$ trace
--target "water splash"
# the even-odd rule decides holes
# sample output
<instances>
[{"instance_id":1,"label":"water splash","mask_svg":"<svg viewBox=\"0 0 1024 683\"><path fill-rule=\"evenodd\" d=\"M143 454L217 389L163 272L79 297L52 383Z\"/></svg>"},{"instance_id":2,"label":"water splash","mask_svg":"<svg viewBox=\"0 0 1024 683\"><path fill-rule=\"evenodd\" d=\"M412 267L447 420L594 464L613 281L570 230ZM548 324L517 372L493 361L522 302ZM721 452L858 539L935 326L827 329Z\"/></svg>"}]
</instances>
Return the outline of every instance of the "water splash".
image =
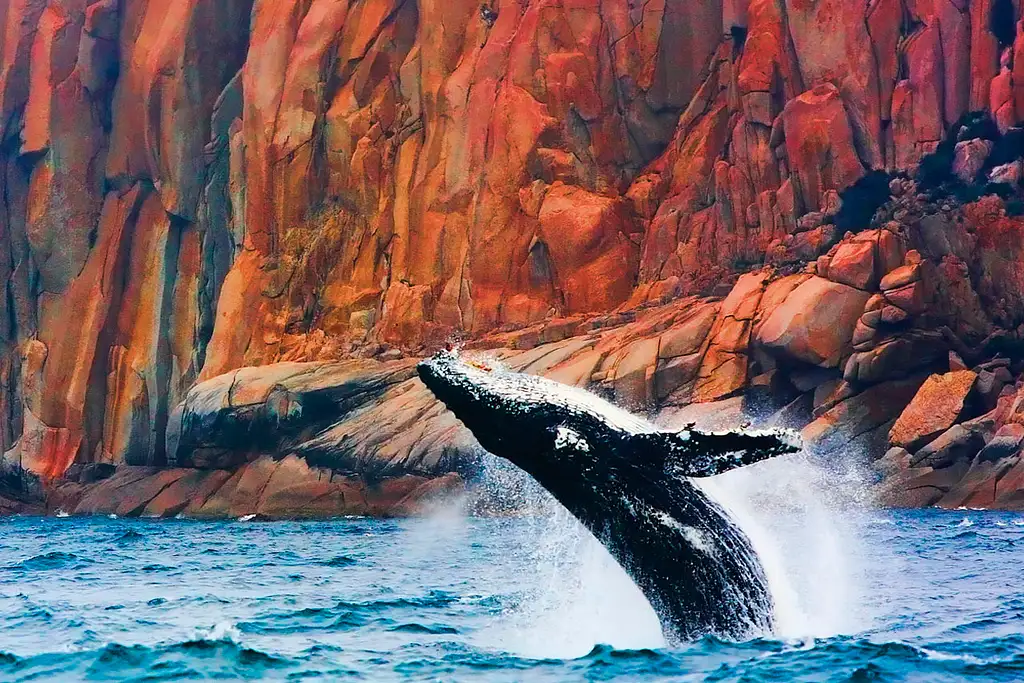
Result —
<instances>
[{"instance_id":1,"label":"water splash","mask_svg":"<svg viewBox=\"0 0 1024 683\"><path fill-rule=\"evenodd\" d=\"M526 569L514 578L520 591L515 604L509 605L495 627L481 635L481 645L535 659L583 657L598 645L609 645L621 649L661 648L666 645L657 616L639 589L601 543L595 538L552 497L524 472L496 458L488 458L486 483L514 493L527 511L528 532L522 534L517 563Z\"/></svg>"},{"instance_id":2,"label":"water splash","mask_svg":"<svg viewBox=\"0 0 1024 683\"><path fill-rule=\"evenodd\" d=\"M726 508L748 535L766 571L776 608L776 627L772 637L801 640L861 632L871 627L878 606L866 597L870 580L863 532L873 519L860 498L867 485L857 468L827 467L809 455L797 454L737 470L715 478L697 480L702 489ZM652 607L607 550L524 472L497 458L489 458L484 481L500 496L512 497L532 515L531 533L524 537L522 552L528 553L533 575L516 577L524 587L525 598L507 616L507 624L495 635L502 649L530 657L576 657L601 644L628 649L661 647L666 644ZM885 571L899 571L893 564Z\"/></svg>"},{"instance_id":3,"label":"water splash","mask_svg":"<svg viewBox=\"0 0 1024 683\"><path fill-rule=\"evenodd\" d=\"M870 515L859 499L866 486L857 468L831 467L804 453L777 459L698 482L702 489L724 506L750 538L767 574L776 609L775 636L787 639L817 638L853 633L869 628L874 618L872 602L866 599L869 569L864 560L864 529L870 522Z\"/></svg>"}]
</instances>

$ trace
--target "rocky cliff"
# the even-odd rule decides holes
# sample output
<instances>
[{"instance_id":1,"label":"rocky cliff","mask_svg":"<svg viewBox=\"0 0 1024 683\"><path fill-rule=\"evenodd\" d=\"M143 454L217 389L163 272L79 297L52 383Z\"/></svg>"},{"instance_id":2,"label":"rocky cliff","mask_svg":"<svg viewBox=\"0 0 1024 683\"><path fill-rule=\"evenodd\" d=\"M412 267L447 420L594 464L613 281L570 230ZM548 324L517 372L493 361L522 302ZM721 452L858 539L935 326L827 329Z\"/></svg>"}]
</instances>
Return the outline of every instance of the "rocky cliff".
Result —
<instances>
[{"instance_id":1,"label":"rocky cliff","mask_svg":"<svg viewBox=\"0 0 1024 683\"><path fill-rule=\"evenodd\" d=\"M0 9L0 437L14 507L39 505L126 514L310 514L407 509L473 475L473 445L412 378L411 360L450 340L498 350L509 364L587 386L653 415L726 413L724 402L751 417L796 424L826 457L879 460L885 501L1011 506L1023 484L1018 386L1024 366L1024 221L1020 182L1024 135L1024 29L1016 0L217 0L8 0Z\"/></svg>"}]
</instances>

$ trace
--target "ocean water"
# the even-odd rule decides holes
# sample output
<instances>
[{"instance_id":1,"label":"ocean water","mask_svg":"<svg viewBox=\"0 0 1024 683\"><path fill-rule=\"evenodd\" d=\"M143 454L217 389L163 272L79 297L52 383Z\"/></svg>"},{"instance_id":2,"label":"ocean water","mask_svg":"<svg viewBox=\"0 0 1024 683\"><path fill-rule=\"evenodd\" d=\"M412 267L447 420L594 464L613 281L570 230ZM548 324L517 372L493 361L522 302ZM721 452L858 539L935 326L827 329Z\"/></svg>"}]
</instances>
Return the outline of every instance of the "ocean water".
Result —
<instances>
[{"instance_id":1,"label":"ocean water","mask_svg":"<svg viewBox=\"0 0 1024 683\"><path fill-rule=\"evenodd\" d=\"M526 517L487 518L466 515L456 505L417 520L346 519L326 522L286 523L9 518L0 523L0 681L17 681L249 679L280 680L557 681L588 680L659 681L1016 681L1024 677L1024 515L963 511L886 512L863 509L813 478L775 476L765 469L711 482L707 488L735 513L753 538L768 571L779 615L776 631L742 644L708 639L679 648L666 647L651 607L599 544L554 505Z\"/></svg>"}]
</instances>

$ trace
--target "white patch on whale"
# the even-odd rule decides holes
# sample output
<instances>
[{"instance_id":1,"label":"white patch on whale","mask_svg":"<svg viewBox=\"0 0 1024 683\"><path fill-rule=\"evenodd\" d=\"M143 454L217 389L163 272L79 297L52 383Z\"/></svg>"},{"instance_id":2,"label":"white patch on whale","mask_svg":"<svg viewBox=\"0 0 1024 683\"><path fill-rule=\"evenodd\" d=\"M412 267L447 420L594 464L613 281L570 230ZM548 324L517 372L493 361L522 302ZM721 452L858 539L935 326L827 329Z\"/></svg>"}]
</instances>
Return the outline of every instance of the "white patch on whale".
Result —
<instances>
[{"instance_id":1,"label":"white patch on whale","mask_svg":"<svg viewBox=\"0 0 1024 683\"><path fill-rule=\"evenodd\" d=\"M680 532L688 543L696 549L711 557L715 556L715 549L713 545L702 531L691 526L684 525L669 514L660 510L656 515L660 522L665 526Z\"/></svg>"},{"instance_id":2,"label":"white patch on whale","mask_svg":"<svg viewBox=\"0 0 1024 683\"><path fill-rule=\"evenodd\" d=\"M556 436L554 445L557 450L562 450L573 449L585 453L590 452L590 446L586 439L576 431L564 426L559 426L556 431Z\"/></svg>"}]
</instances>

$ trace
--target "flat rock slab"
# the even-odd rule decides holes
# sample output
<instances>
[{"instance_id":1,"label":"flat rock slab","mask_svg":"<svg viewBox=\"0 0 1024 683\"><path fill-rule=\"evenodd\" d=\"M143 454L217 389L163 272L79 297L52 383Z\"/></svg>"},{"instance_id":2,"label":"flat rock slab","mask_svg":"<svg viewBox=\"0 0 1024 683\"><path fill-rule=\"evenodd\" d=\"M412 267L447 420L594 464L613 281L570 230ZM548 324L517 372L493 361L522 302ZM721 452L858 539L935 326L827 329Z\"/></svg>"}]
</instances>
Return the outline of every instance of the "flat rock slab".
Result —
<instances>
[{"instance_id":1,"label":"flat rock slab","mask_svg":"<svg viewBox=\"0 0 1024 683\"><path fill-rule=\"evenodd\" d=\"M962 418L967 401L977 379L977 374L970 370L960 370L940 375L934 375L928 378L917 394L900 416L890 433L890 440L893 445L904 447L913 452L946 431Z\"/></svg>"}]
</instances>

